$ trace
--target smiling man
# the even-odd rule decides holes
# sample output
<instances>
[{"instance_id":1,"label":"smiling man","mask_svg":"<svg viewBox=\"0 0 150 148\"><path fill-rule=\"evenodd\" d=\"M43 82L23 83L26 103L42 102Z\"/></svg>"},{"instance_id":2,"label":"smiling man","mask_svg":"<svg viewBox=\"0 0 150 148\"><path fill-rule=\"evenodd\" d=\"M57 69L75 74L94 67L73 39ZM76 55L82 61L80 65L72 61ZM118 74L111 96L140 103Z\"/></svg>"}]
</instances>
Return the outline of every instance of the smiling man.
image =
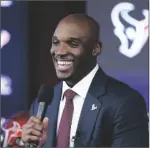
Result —
<instances>
[{"instance_id":1,"label":"smiling man","mask_svg":"<svg viewBox=\"0 0 150 148\"><path fill-rule=\"evenodd\" d=\"M145 103L140 94L131 88L129 86L106 75L96 62L97 57L101 51L101 44L99 41L99 26L94 19L84 14L71 14L60 21L52 37L52 46L50 50L51 56L52 56L57 76L61 80L55 87L54 97L52 103L47 111L47 116L49 120L49 125L46 117L42 123L37 117L32 116L23 128L22 141L26 143L30 141L41 141L41 137L46 137L43 143L45 148L57 147L58 148L81 147L148 147L148 121Z\"/></svg>"},{"instance_id":2,"label":"smiling man","mask_svg":"<svg viewBox=\"0 0 150 148\"><path fill-rule=\"evenodd\" d=\"M58 25L52 38L52 42L51 55L52 55L56 71L58 78L65 80L68 85L72 86L74 85L89 73L96 65L96 56L100 53L101 47L101 46L98 40L99 38L98 34L99 30L99 27L97 23L91 18L86 19L86 17L81 15L70 15L61 21Z\"/></svg>"}]
</instances>

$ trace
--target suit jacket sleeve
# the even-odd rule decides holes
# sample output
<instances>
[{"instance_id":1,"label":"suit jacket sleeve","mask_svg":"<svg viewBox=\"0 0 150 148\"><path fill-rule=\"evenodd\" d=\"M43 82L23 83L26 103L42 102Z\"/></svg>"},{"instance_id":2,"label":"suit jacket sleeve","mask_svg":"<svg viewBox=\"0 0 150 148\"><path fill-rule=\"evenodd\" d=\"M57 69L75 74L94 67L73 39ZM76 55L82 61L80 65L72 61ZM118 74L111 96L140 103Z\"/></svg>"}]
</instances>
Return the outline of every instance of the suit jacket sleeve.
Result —
<instances>
[{"instance_id":1,"label":"suit jacket sleeve","mask_svg":"<svg viewBox=\"0 0 150 148\"><path fill-rule=\"evenodd\" d=\"M113 134L113 138L112 147L148 147L149 143L148 126L148 116L147 114L145 102L143 98L138 94L135 94L131 97L125 100L123 104L117 110L114 117L114 121L113 125L114 127Z\"/></svg>"}]
</instances>

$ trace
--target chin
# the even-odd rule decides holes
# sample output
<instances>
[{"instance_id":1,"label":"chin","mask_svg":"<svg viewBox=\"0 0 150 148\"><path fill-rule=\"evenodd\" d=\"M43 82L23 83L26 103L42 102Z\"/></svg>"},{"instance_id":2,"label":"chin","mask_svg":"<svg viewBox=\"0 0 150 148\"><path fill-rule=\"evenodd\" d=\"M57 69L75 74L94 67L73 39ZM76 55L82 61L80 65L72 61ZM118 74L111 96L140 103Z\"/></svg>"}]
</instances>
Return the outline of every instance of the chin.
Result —
<instances>
[{"instance_id":1,"label":"chin","mask_svg":"<svg viewBox=\"0 0 150 148\"><path fill-rule=\"evenodd\" d=\"M64 74L59 72L59 74L57 71L57 75L58 79L59 79L63 81L68 80L70 78L70 74Z\"/></svg>"}]
</instances>

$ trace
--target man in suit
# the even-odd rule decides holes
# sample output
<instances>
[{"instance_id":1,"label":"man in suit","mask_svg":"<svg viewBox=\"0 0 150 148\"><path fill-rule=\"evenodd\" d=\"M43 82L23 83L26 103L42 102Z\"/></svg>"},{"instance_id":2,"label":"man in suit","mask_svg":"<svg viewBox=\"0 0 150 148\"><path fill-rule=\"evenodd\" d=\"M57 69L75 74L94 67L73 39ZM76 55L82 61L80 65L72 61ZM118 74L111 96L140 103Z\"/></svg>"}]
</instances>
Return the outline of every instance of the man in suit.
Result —
<instances>
[{"instance_id":1,"label":"man in suit","mask_svg":"<svg viewBox=\"0 0 150 148\"><path fill-rule=\"evenodd\" d=\"M101 53L101 44L99 41L99 26L93 18L83 14L71 14L60 21L56 29L52 38L52 46L50 51L52 56L57 76L62 81L54 87L54 97L52 102L47 111L47 119L46 117L42 123L37 117L32 116L23 129L22 140L25 144L30 141L40 141L40 144L44 144L46 148L57 147L57 148L78 147L148 147L148 120L146 108L144 100L140 94L125 84L106 75L96 62L96 57ZM66 90L71 90L71 94L75 94L70 100L66 94Z\"/></svg>"}]
</instances>

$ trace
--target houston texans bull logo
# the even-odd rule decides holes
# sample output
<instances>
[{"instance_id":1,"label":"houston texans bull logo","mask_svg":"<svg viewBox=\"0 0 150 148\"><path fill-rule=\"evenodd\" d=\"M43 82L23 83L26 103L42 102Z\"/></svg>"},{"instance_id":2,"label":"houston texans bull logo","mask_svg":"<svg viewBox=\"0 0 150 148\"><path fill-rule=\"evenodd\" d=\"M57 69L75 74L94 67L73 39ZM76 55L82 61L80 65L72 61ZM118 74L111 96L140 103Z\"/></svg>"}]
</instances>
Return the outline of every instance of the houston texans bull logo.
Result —
<instances>
[{"instance_id":1,"label":"houston texans bull logo","mask_svg":"<svg viewBox=\"0 0 150 148\"><path fill-rule=\"evenodd\" d=\"M144 19L140 20L141 21L137 20L129 15L129 12L133 11L135 8L136 7L132 4L127 2L123 2L116 5L112 10L111 15L111 19L114 26L114 33L119 39L121 43L120 47L119 48L119 52L125 56L129 57L127 58L132 58L139 54L144 46L148 39L148 11L147 9L143 9L142 12ZM122 23L120 19L120 17L130 25L132 25L129 27L125 27ZM129 42L130 40L132 44L129 47Z\"/></svg>"}]
</instances>

